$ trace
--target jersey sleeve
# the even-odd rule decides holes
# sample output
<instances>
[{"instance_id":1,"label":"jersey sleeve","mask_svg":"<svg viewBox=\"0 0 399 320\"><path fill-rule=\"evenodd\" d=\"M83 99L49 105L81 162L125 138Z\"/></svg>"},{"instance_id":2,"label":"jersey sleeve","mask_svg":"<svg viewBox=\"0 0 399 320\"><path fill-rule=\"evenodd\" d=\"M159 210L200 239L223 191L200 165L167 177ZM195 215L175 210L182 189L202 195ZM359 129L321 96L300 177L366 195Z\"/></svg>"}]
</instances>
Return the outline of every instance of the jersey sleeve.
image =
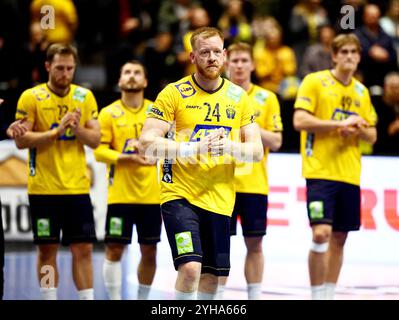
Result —
<instances>
[{"instance_id":1,"label":"jersey sleeve","mask_svg":"<svg viewBox=\"0 0 399 320\"><path fill-rule=\"evenodd\" d=\"M27 90L22 93L22 94L19 99L17 104L16 115L16 120L21 120L19 119L27 118L27 122L28 121L32 123L35 123L36 105L36 99L34 95L31 91L32 90Z\"/></svg>"},{"instance_id":2,"label":"jersey sleeve","mask_svg":"<svg viewBox=\"0 0 399 320\"><path fill-rule=\"evenodd\" d=\"M151 108L149 109L147 117L154 118L166 121L170 123L175 120L175 111L178 106L178 102L177 93L174 89L172 85L169 85L160 92Z\"/></svg>"},{"instance_id":3,"label":"jersey sleeve","mask_svg":"<svg viewBox=\"0 0 399 320\"><path fill-rule=\"evenodd\" d=\"M241 95L240 105L242 109L240 127L242 127L251 123L254 123L255 117L255 112L246 92L243 92L242 97Z\"/></svg>"},{"instance_id":4,"label":"jersey sleeve","mask_svg":"<svg viewBox=\"0 0 399 320\"><path fill-rule=\"evenodd\" d=\"M93 120L97 120L98 118L98 106L95 98L93 93L90 91L89 91L86 97L85 102L86 107L85 110L87 110L86 121Z\"/></svg>"},{"instance_id":5,"label":"jersey sleeve","mask_svg":"<svg viewBox=\"0 0 399 320\"><path fill-rule=\"evenodd\" d=\"M271 93L266 102L266 108L267 112L266 123L265 129L269 131L279 132L283 131L283 127L282 122L280 111L280 105L276 95Z\"/></svg>"},{"instance_id":6,"label":"jersey sleeve","mask_svg":"<svg viewBox=\"0 0 399 320\"><path fill-rule=\"evenodd\" d=\"M298 90L297 97L294 105L294 109L302 109L314 114L316 108L317 92L318 92L317 83L317 79L312 74L305 77L300 86Z\"/></svg>"},{"instance_id":7,"label":"jersey sleeve","mask_svg":"<svg viewBox=\"0 0 399 320\"><path fill-rule=\"evenodd\" d=\"M110 112L105 108L101 110L98 118L100 124L101 132L101 141L99 147L95 149L94 154L97 161L114 164L117 162L120 152L112 149L110 145L112 141L112 120Z\"/></svg>"},{"instance_id":8,"label":"jersey sleeve","mask_svg":"<svg viewBox=\"0 0 399 320\"><path fill-rule=\"evenodd\" d=\"M369 94L368 90L366 90L366 92L364 100L364 108L362 108L362 115L361 113L362 118L368 122L369 126L376 126L378 119L377 113L376 112L372 104Z\"/></svg>"}]
</instances>

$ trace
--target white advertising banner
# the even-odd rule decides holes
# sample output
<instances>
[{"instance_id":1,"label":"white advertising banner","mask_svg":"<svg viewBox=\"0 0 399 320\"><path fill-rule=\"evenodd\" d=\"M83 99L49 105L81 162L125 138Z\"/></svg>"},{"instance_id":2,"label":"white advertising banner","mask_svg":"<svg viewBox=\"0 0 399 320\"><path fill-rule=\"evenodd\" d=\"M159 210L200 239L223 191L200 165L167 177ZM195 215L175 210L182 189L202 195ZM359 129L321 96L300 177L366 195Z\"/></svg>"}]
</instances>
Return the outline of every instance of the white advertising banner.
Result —
<instances>
[{"instance_id":1,"label":"white advertising banner","mask_svg":"<svg viewBox=\"0 0 399 320\"><path fill-rule=\"evenodd\" d=\"M360 232L352 232L349 237L350 245L346 247L347 256L354 261L367 262L399 263L399 256L396 252L399 239L398 189L399 185L399 158L387 157L363 157L362 186L362 226ZM269 201L267 241L268 255L282 258L286 256L302 258L307 255L311 239L311 234L307 217L305 201L305 181L301 176L301 160L298 154L275 154L271 153L268 162L270 188ZM11 187L5 186L0 175L0 194L2 202L2 212L6 240L32 240L32 236L27 193L25 185ZM106 213L107 185L105 165L96 162L91 150L87 148L87 162L92 171L93 177L91 192L91 197L94 207L97 235L99 239L103 239ZM0 145L0 164L13 156L27 161L27 150L17 150L13 142L4 140ZM165 231L163 237L166 242Z\"/></svg>"}]
</instances>

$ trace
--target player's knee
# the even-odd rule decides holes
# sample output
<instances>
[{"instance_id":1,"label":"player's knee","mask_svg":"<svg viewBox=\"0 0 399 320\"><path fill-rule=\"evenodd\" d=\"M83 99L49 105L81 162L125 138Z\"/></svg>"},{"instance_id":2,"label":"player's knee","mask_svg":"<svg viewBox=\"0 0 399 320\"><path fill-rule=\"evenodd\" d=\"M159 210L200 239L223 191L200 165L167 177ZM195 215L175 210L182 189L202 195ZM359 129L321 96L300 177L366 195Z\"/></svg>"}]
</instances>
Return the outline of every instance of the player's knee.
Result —
<instances>
[{"instance_id":1,"label":"player's knee","mask_svg":"<svg viewBox=\"0 0 399 320\"><path fill-rule=\"evenodd\" d=\"M82 260L89 259L91 258L92 250L93 245L90 243L80 243L76 244L71 244L71 246L70 247L73 258L76 259Z\"/></svg>"},{"instance_id":2,"label":"player's knee","mask_svg":"<svg viewBox=\"0 0 399 320\"><path fill-rule=\"evenodd\" d=\"M261 253L263 252L262 247L262 242L263 238L261 237L248 237L246 238L245 239L245 243L249 254L250 253L255 253L253 254Z\"/></svg>"},{"instance_id":3,"label":"player's knee","mask_svg":"<svg viewBox=\"0 0 399 320\"><path fill-rule=\"evenodd\" d=\"M328 242L331 236L331 230L328 228L315 228L313 231L313 242L318 243L323 243Z\"/></svg>"},{"instance_id":4,"label":"player's knee","mask_svg":"<svg viewBox=\"0 0 399 320\"><path fill-rule=\"evenodd\" d=\"M193 283L197 281L200 275L200 270L201 266L199 263L193 262L189 262L183 264L179 266L179 272L182 276L185 283Z\"/></svg>"},{"instance_id":5,"label":"player's knee","mask_svg":"<svg viewBox=\"0 0 399 320\"><path fill-rule=\"evenodd\" d=\"M125 245L115 244L107 244L106 247L106 258L110 261L120 261L122 257L124 250Z\"/></svg>"}]
</instances>

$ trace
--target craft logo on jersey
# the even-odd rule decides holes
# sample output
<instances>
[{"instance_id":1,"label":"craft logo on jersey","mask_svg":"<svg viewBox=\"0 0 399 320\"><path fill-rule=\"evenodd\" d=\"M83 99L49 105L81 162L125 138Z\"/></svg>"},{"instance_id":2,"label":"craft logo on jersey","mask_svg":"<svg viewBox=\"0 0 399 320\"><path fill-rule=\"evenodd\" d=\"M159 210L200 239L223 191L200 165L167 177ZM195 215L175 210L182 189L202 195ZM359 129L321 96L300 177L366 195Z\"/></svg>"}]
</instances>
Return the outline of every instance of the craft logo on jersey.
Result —
<instances>
[{"instance_id":1,"label":"craft logo on jersey","mask_svg":"<svg viewBox=\"0 0 399 320\"><path fill-rule=\"evenodd\" d=\"M136 139L127 139L125 142L122 153L123 152L125 154L134 154L138 152L136 147L137 141Z\"/></svg>"},{"instance_id":2,"label":"craft logo on jersey","mask_svg":"<svg viewBox=\"0 0 399 320\"><path fill-rule=\"evenodd\" d=\"M196 92L195 88L194 88L190 82L191 81L186 81L186 82L175 85L175 86L179 91L183 99L194 95Z\"/></svg>"},{"instance_id":3,"label":"craft logo on jersey","mask_svg":"<svg viewBox=\"0 0 399 320\"><path fill-rule=\"evenodd\" d=\"M196 125L191 135L190 140L192 142L196 142L201 140L206 136L210 134L211 132L220 128L224 128L226 133L226 137L230 134L231 128L231 127L216 125Z\"/></svg>"}]
</instances>

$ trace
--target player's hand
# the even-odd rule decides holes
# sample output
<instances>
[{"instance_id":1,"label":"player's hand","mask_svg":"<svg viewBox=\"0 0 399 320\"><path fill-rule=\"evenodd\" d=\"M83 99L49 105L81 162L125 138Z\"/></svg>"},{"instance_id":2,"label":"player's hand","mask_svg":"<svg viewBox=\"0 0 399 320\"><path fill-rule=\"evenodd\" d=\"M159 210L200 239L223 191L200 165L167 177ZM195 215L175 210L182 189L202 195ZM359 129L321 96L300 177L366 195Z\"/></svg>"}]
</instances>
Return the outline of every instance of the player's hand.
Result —
<instances>
[{"instance_id":1,"label":"player's hand","mask_svg":"<svg viewBox=\"0 0 399 320\"><path fill-rule=\"evenodd\" d=\"M357 115L351 115L346 119L340 122L340 126L338 129L338 133L343 137L347 137L360 134L359 133L361 128L365 128L368 127L368 123L361 117Z\"/></svg>"},{"instance_id":2,"label":"player's hand","mask_svg":"<svg viewBox=\"0 0 399 320\"><path fill-rule=\"evenodd\" d=\"M72 113L68 112L67 112L61 120L59 126L56 128L58 137L63 136L68 128L72 127L72 123L74 122L74 117Z\"/></svg>"},{"instance_id":3,"label":"player's hand","mask_svg":"<svg viewBox=\"0 0 399 320\"><path fill-rule=\"evenodd\" d=\"M75 131L78 127L80 123L81 115L81 111L78 107L76 110L72 112L72 118L71 125L70 125L73 131Z\"/></svg>"},{"instance_id":4,"label":"player's hand","mask_svg":"<svg viewBox=\"0 0 399 320\"><path fill-rule=\"evenodd\" d=\"M27 118L23 118L23 119L13 122L8 128L6 132L7 136L13 139L24 135L28 130L28 129L25 125Z\"/></svg>"},{"instance_id":5,"label":"player's hand","mask_svg":"<svg viewBox=\"0 0 399 320\"><path fill-rule=\"evenodd\" d=\"M232 144L230 140L226 137L227 135L226 130L223 128L219 128L210 134L210 144L209 151L212 157L213 156L219 156L227 153L230 154L232 150Z\"/></svg>"}]
</instances>

